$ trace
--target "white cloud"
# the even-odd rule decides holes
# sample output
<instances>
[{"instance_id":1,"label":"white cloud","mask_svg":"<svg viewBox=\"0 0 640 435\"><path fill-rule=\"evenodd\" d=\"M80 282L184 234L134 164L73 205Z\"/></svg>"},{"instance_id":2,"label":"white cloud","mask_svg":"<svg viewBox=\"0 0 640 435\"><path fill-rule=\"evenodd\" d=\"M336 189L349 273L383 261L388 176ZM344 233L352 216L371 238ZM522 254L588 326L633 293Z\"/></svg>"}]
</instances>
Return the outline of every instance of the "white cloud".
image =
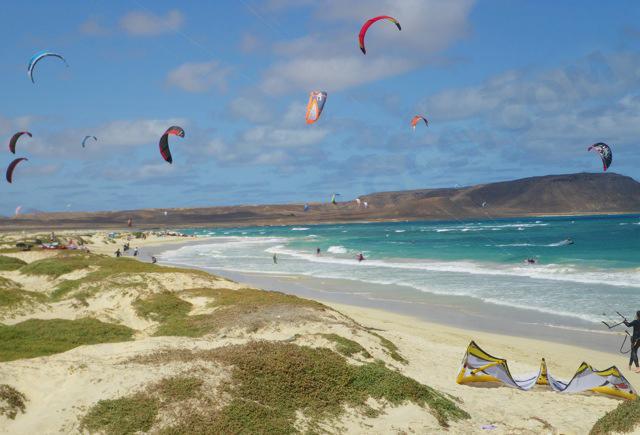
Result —
<instances>
[{"instance_id":1,"label":"white cloud","mask_svg":"<svg viewBox=\"0 0 640 435\"><path fill-rule=\"evenodd\" d=\"M302 57L274 64L267 72L261 87L263 91L269 94L277 94L300 89L309 90L313 89L324 90L331 92L345 89L354 86L378 80L409 71L414 65L411 61L404 59L397 59L386 57L366 60L352 56L338 56L331 58L318 57L314 58Z\"/></svg>"},{"instance_id":2,"label":"white cloud","mask_svg":"<svg viewBox=\"0 0 640 435\"><path fill-rule=\"evenodd\" d=\"M186 129L187 121L184 119L175 118L163 120L121 120L110 122L104 125L97 127L94 134L102 145L119 146L127 147L147 144L157 142L160 137L169 126L174 125L179 125ZM83 136L76 134L79 141Z\"/></svg>"},{"instance_id":3,"label":"white cloud","mask_svg":"<svg viewBox=\"0 0 640 435\"><path fill-rule=\"evenodd\" d=\"M316 24L319 30L299 38L274 44L274 52L282 58L266 71L261 87L266 92L276 94L299 89L323 89L329 91L340 90L405 73L433 61L436 54L468 33L468 16L475 0L450 1L436 0L358 0L347 2L336 0L326 0L315 3ZM371 17L372 11L381 11L398 19L402 26L402 32L388 22L377 23L367 34L366 44L369 52L365 57L358 49L357 30L367 17ZM282 9L295 6L286 1L271 2L271 8ZM329 25L322 21L331 21Z\"/></svg>"},{"instance_id":4,"label":"white cloud","mask_svg":"<svg viewBox=\"0 0 640 435\"><path fill-rule=\"evenodd\" d=\"M510 71L494 76L475 86L446 90L426 98L419 106L418 110L431 115L432 126L439 126L441 144L447 143L448 148L460 150L471 145L475 148L472 159L490 161L497 156L505 165L547 168L552 165L571 170L594 169L585 148L595 142L604 141L613 146L615 156L626 156L616 160L616 167L623 171L636 165L640 153L636 151L637 138L640 134L640 97L636 90L640 88L640 55L633 53L595 53L563 67L539 71Z\"/></svg>"},{"instance_id":5,"label":"white cloud","mask_svg":"<svg viewBox=\"0 0 640 435\"><path fill-rule=\"evenodd\" d=\"M266 103L256 96L249 97L245 96L241 96L232 100L229 104L229 110L235 117L245 119L251 122L258 123L262 123L270 121L273 117L273 112Z\"/></svg>"},{"instance_id":6,"label":"white cloud","mask_svg":"<svg viewBox=\"0 0 640 435\"><path fill-rule=\"evenodd\" d=\"M218 138L210 139L203 151L214 157L220 162L239 164L270 165L284 166L319 153L316 146L328 137L329 130L318 128L297 128L262 125L242 132L231 141Z\"/></svg>"},{"instance_id":7,"label":"white cloud","mask_svg":"<svg viewBox=\"0 0 640 435\"><path fill-rule=\"evenodd\" d=\"M134 11L130 12L121 18L120 23L120 27L129 34L135 36L154 36L166 33L172 33L180 30L184 23L184 15L178 10L172 10L163 15L158 15L148 11Z\"/></svg>"},{"instance_id":8,"label":"white cloud","mask_svg":"<svg viewBox=\"0 0 640 435\"><path fill-rule=\"evenodd\" d=\"M29 142L25 149L29 155L38 155L50 157L57 157L65 154L75 159L93 159L96 153L108 153L116 147L133 147L143 145L157 144L160 137L170 125L179 125L187 129L188 123L186 119L173 118L163 120L148 119L134 120L118 120L95 126L88 126L82 129L67 129L59 131L34 131L34 138L29 138ZM81 149L81 142L85 135L94 135L98 138L97 142L88 142L85 149ZM23 118L14 121L13 128L26 122Z\"/></svg>"},{"instance_id":9,"label":"white cloud","mask_svg":"<svg viewBox=\"0 0 640 435\"><path fill-rule=\"evenodd\" d=\"M100 23L97 19L92 17L88 19L80 25L79 29L81 33L86 35L93 36L102 36L107 35L110 33L109 29Z\"/></svg>"},{"instance_id":10,"label":"white cloud","mask_svg":"<svg viewBox=\"0 0 640 435\"><path fill-rule=\"evenodd\" d=\"M478 85L463 88L446 90L426 98L421 105L421 110L437 113L439 118L445 120L460 120L477 116L490 117L496 114L500 116L513 107L525 108L529 112L555 112L573 107L585 107L584 104L594 99L612 97L640 85L640 55L622 53L605 55L595 53L567 67L532 73L528 71L510 71L495 76Z\"/></svg>"},{"instance_id":11,"label":"white cloud","mask_svg":"<svg viewBox=\"0 0 640 435\"><path fill-rule=\"evenodd\" d=\"M241 50L246 53L251 53L255 51L263 45L261 39L249 33L245 33L242 37L239 44Z\"/></svg>"},{"instance_id":12,"label":"white cloud","mask_svg":"<svg viewBox=\"0 0 640 435\"><path fill-rule=\"evenodd\" d=\"M231 68L224 66L216 60L207 62L195 63L186 63L169 72L167 79L167 83L189 92L206 92L214 88L222 91L226 89L228 76L231 72Z\"/></svg>"}]
</instances>

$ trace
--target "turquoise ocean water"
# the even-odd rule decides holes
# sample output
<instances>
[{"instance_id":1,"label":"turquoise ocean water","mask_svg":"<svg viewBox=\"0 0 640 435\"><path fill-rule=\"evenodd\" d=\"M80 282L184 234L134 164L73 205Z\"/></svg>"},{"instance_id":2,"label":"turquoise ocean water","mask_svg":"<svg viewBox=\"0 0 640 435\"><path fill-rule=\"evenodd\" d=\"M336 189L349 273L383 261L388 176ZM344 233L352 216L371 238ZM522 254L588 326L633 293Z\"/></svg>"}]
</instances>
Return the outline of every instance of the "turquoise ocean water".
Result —
<instances>
[{"instance_id":1,"label":"turquoise ocean water","mask_svg":"<svg viewBox=\"0 0 640 435\"><path fill-rule=\"evenodd\" d=\"M253 272L271 274L285 274L354 280L363 283L390 284L403 287L416 299L430 294L462 296L485 302L598 322L603 319L603 314L640 309L640 215L589 217L551 217L524 219L495 219L470 221L386 223L202 229L184 231L190 234L213 237L204 243L184 247L163 253L161 259L172 263L206 268L215 271ZM535 258L537 263L533 265L523 263L526 258ZM362 252L366 259L359 263L355 256ZM273 264L273 253L278 256L278 264ZM569 237L575 244L565 244Z\"/></svg>"}]
</instances>

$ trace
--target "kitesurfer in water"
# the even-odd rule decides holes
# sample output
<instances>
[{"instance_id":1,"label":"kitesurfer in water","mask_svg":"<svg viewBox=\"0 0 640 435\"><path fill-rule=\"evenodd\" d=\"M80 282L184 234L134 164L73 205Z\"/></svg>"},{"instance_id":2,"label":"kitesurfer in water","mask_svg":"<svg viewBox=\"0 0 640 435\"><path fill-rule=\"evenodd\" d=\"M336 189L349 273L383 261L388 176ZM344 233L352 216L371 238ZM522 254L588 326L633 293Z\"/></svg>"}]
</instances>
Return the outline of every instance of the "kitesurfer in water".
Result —
<instances>
[{"instance_id":1,"label":"kitesurfer in water","mask_svg":"<svg viewBox=\"0 0 640 435\"><path fill-rule=\"evenodd\" d=\"M524 261L528 264L536 264L536 260L533 258L528 258Z\"/></svg>"},{"instance_id":2,"label":"kitesurfer in water","mask_svg":"<svg viewBox=\"0 0 640 435\"><path fill-rule=\"evenodd\" d=\"M574 244L574 241L570 238L566 238L564 242L566 245L570 245Z\"/></svg>"},{"instance_id":3,"label":"kitesurfer in water","mask_svg":"<svg viewBox=\"0 0 640 435\"><path fill-rule=\"evenodd\" d=\"M634 364L636 368L635 371L638 372L640 371L640 367L638 359L638 349L640 346L640 311L636 311L636 319L630 322L625 319L623 322L625 326L633 328L633 332L631 338L631 347L629 365L629 369L632 370L632 364Z\"/></svg>"},{"instance_id":4,"label":"kitesurfer in water","mask_svg":"<svg viewBox=\"0 0 640 435\"><path fill-rule=\"evenodd\" d=\"M358 261L360 262L364 260L365 259L362 253L359 253L357 257Z\"/></svg>"},{"instance_id":5,"label":"kitesurfer in water","mask_svg":"<svg viewBox=\"0 0 640 435\"><path fill-rule=\"evenodd\" d=\"M319 256L321 251L319 247L316 249L316 255Z\"/></svg>"}]
</instances>

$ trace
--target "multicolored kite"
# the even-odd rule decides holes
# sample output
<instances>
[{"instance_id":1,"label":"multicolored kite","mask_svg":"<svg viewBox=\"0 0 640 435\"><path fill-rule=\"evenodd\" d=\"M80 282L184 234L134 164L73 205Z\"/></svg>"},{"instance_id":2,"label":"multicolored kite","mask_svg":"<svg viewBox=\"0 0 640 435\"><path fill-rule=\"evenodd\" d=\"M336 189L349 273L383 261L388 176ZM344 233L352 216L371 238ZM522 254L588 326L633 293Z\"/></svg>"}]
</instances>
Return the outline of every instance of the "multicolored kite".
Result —
<instances>
[{"instance_id":1,"label":"multicolored kite","mask_svg":"<svg viewBox=\"0 0 640 435\"><path fill-rule=\"evenodd\" d=\"M399 22L395 18L388 16L378 16L367 21L364 24L360 30L359 35L359 45L362 52L366 55L366 50L364 41L367 32L370 26L376 22L380 20L388 20L394 23L397 27L400 32L401 26Z\"/></svg>"},{"instance_id":2,"label":"multicolored kite","mask_svg":"<svg viewBox=\"0 0 640 435\"><path fill-rule=\"evenodd\" d=\"M593 145L588 148L588 152L594 150L599 153L602 160L603 166L603 170L606 171L610 166L612 162L612 152L610 148L607 144L601 142Z\"/></svg>"},{"instance_id":3,"label":"multicolored kite","mask_svg":"<svg viewBox=\"0 0 640 435\"><path fill-rule=\"evenodd\" d=\"M327 96L327 92L318 91L314 91L310 93L308 104L306 111L306 123L311 124L315 123L319 118L321 114L326 101Z\"/></svg>"},{"instance_id":4,"label":"multicolored kite","mask_svg":"<svg viewBox=\"0 0 640 435\"><path fill-rule=\"evenodd\" d=\"M424 117L420 115L417 115L412 118L411 123L413 130L417 129L416 128L417 123L422 119L427 127L429 125L428 120Z\"/></svg>"},{"instance_id":5,"label":"multicolored kite","mask_svg":"<svg viewBox=\"0 0 640 435\"><path fill-rule=\"evenodd\" d=\"M172 162L172 158L171 153L169 148L168 137L170 135L175 135L184 138L185 136L185 132L182 127L176 126L170 126L161 137L159 142L159 146L160 152L165 161L171 164Z\"/></svg>"}]
</instances>

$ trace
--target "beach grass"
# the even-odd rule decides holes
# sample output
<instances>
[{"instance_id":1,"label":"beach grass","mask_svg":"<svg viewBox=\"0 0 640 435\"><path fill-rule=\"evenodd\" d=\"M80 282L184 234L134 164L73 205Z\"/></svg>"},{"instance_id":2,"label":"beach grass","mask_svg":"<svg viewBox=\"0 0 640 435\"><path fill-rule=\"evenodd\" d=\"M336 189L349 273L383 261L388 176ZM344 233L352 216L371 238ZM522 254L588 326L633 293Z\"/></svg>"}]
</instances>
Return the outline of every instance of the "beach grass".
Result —
<instances>
[{"instance_id":1,"label":"beach grass","mask_svg":"<svg viewBox=\"0 0 640 435\"><path fill-rule=\"evenodd\" d=\"M155 393L159 395L163 402L173 402L186 400L191 398L203 387L203 382L201 379L191 376L177 376L170 378L166 378L160 381L154 388Z\"/></svg>"},{"instance_id":2,"label":"beach grass","mask_svg":"<svg viewBox=\"0 0 640 435\"><path fill-rule=\"evenodd\" d=\"M621 402L617 407L603 416L598 420L590 431L590 435L603 435L617 433L632 433L640 424L640 400L636 399Z\"/></svg>"},{"instance_id":3,"label":"beach grass","mask_svg":"<svg viewBox=\"0 0 640 435\"><path fill-rule=\"evenodd\" d=\"M46 320L36 319L30 319L14 325L0 325L0 361L10 361L25 358L30 358L61 353L81 345L127 341L132 339L134 331L126 326L106 323L93 318L83 318L75 320L55 319Z\"/></svg>"},{"instance_id":4,"label":"beach grass","mask_svg":"<svg viewBox=\"0 0 640 435\"><path fill-rule=\"evenodd\" d=\"M322 310L326 308L323 304L282 293L248 288L235 290L223 288L202 288L186 290L180 293L168 292L154 294L136 300L133 305L138 315L147 319L160 322L154 336L182 336L197 337L217 332L226 327L241 327L253 332L270 322L308 315L303 309ZM212 311L207 314L188 315L194 306L179 296L179 295L205 297L210 299L208 306Z\"/></svg>"},{"instance_id":5,"label":"beach grass","mask_svg":"<svg viewBox=\"0 0 640 435\"><path fill-rule=\"evenodd\" d=\"M0 387L0 415L3 415L12 420L17 416L19 412L23 414L25 413L26 407L25 401L27 400L25 395L11 386L3 383Z\"/></svg>"},{"instance_id":6,"label":"beach grass","mask_svg":"<svg viewBox=\"0 0 640 435\"><path fill-rule=\"evenodd\" d=\"M10 256L0 255L0 271L11 271L19 269L27 264L26 262L18 258L12 257Z\"/></svg>"},{"instance_id":7,"label":"beach grass","mask_svg":"<svg viewBox=\"0 0 640 435\"><path fill-rule=\"evenodd\" d=\"M329 349L301 346L289 343L259 341L241 345L234 345L207 351L193 352L181 350L173 350L135 358L132 362L143 364L165 364L200 361L222 364L231 370L231 377L220 386L218 391L209 391L208 406L191 407L180 413L180 419L172 426L164 429L161 433L174 434L201 433L295 433L300 431L298 416L302 413L307 427L303 431L311 433L320 432L322 422L334 421L344 414L347 406L369 416L378 416L381 410L372 408L367 402L371 397L385 406L396 406L411 402L428 409L444 429L453 421L469 418L469 414L443 394L377 362L356 366L349 364L343 356ZM219 407L209 406L214 397L227 397L226 403ZM114 420L94 429L103 429Z\"/></svg>"},{"instance_id":8,"label":"beach grass","mask_svg":"<svg viewBox=\"0 0 640 435\"><path fill-rule=\"evenodd\" d=\"M21 273L28 275L47 276L47 277L56 278L79 269L83 269L89 267L92 263L92 255L81 252L68 251L51 258L47 258L35 261L21 268Z\"/></svg>"},{"instance_id":9,"label":"beach grass","mask_svg":"<svg viewBox=\"0 0 640 435\"><path fill-rule=\"evenodd\" d=\"M406 365L408 362L399 352L397 345L388 339L375 332L369 330L369 333L377 337L388 355L393 359Z\"/></svg>"},{"instance_id":10,"label":"beach grass","mask_svg":"<svg viewBox=\"0 0 640 435\"><path fill-rule=\"evenodd\" d=\"M150 431L160 411L170 407L175 407L177 403L192 399L197 395L203 384L202 380L195 377L178 375L174 377L165 378L142 391L129 396L108 400L102 400L92 407L86 415L81 419L81 427L92 433L101 432L110 435L121 435Z\"/></svg>"},{"instance_id":11,"label":"beach grass","mask_svg":"<svg viewBox=\"0 0 640 435\"><path fill-rule=\"evenodd\" d=\"M10 308L30 302L45 302L48 298L46 295L41 293L23 290L20 284L6 278L0 276L0 309L5 308Z\"/></svg>"},{"instance_id":12,"label":"beach grass","mask_svg":"<svg viewBox=\"0 0 640 435\"><path fill-rule=\"evenodd\" d=\"M110 435L120 435L131 434L150 431L158 413L159 404L157 400L146 394L139 393L131 396L108 400L101 400L95 405L90 410L84 417L81 422L81 427L91 433L101 432Z\"/></svg>"},{"instance_id":13,"label":"beach grass","mask_svg":"<svg viewBox=\"0 0 640 435\"><path fill-rule=\"evenodd\" d=\"M92 267L92 271L82 278L61 281L51 295L52 299L57 300L64 299L84 285L90 288L83 292L78 294L74 294L74 297L82 301L96 292L104 288L103 281L107 280L112 277L119 275L125 276L134 274L155 273L187 273L193 275L205 277L214 280L215 278L203 271L191 270L169 267L162 267L149 263L142 262L132 258L117 258L100 255L90 254L84 254L82 261L86 265L83 267ZM59 257L48 259L54 265ZM56 266L52 266L53 269L60 269ZM134 286L137 284L133 283L129 286Z\"/></svg>"},{"instance_id":14,"label":"beach grass","mask_svg":"<svg viewBox=\"0 0 640 435\"><path fill-rule=\"evenodd\" d=\"M348 339L337 334L319 334L324 338L335 343L337 352L345 356L350 357L357 354L361 354L366 358L371 358L370 353L361 345L357 342L353 340Z\"/></svg>"}]
</instances>

